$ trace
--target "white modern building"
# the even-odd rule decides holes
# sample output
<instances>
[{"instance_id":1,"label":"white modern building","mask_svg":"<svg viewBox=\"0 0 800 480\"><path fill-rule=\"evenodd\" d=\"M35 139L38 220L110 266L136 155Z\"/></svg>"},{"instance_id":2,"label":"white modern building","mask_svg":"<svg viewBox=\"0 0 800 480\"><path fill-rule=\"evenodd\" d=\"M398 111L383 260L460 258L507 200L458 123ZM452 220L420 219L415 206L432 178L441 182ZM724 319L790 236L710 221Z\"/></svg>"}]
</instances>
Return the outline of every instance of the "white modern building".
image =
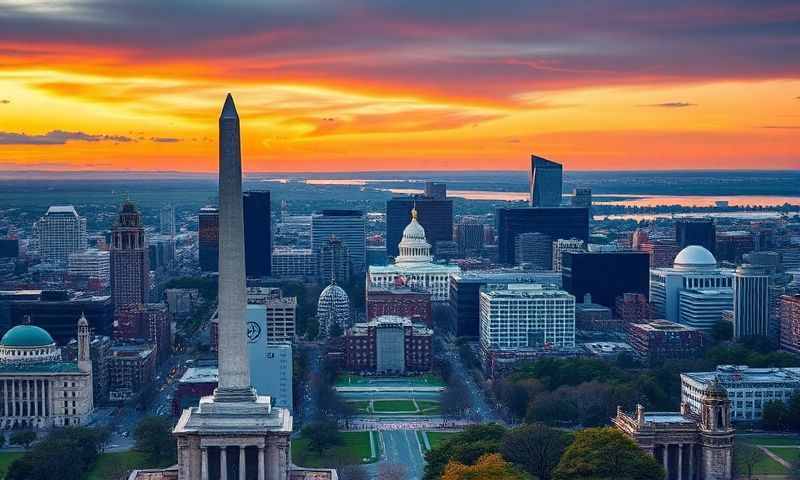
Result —
<instances>
[{"instance_id":1,"label":"white modern building","mask_svg":"<svg viewBox=\"0 0 800 480\"><path fill-rule=\"evenodd\" d=\"M431 246L426 240L425 230L418 222L416 209L412 209L412 220L404 230L402 239L399 245L399 254L396 258L394 264L386 266L370 266L367 281L367 288L373 287L386 288L403 285L417 288L431 293L431 300L435 302L443 302L449 300L449 281L450 275L460 273L460 267L453 265L434 264L431 254Z\"/></svg>"},{"instance_id":2,"label":"white modern building","mask_svg":"<svg viewBox=\"0 0 800 480\"><path fill-rule=\"evenodd\" d=\"M765 336L769 335L770 317L770 275L766 269L748 264L743 264L737 268L734 277L734 300L733 304L734 320L734 338L749 336Z\"/></svg>"},{"instance_id":3,"label":"white modern building","mask_svg":"<svg viewBox=\"0 0 800 480\"><path fill-rule=\"evenodd\" d=\"M316 259L312 249L296 248L278 246L273 248L272 257L272 275L276 277L312 277L316 275Z\"/></svg>"},{"instance_id":4,"label":"white modern building","mask_svg":"<svg viewBox=\"0 0 800 480\"><path fill-rule=\"evenodd\" d=\"M104 285L108 285L110 281L110 252L106 250L90 249L69 254L68 259L68 275L73 278L92 279L97 279Z\"/></svg>"},{"instance_id":5,"label":"white modern building","mask_svg":"<svg viewBox=\"0 0 800 480\"><path fill-rule=\"evenodd\" d=\"M69 254L87 249L87 242L86 219L79 216L77 212L73 206L51 206L43 217L36 222L34 226L38 241L39 256L43 262L66 264Z\"/></svg>"},{"instance_id":6,"label":"white modern building","mask_svg":"<svg viewBox=\"0 0 800 480\"><path fill-rule=\"evenodd\" d=\"M545 349L552 348L575 347L575 297L565 291L537 284L511 284L504 288L490 290L484 289L480 294L480 317L479 334L482 356L497 351L533 348Z\"/></svg>"},{"instance_id":7,"label":"white modern building","mask_svg":"<svg viewBox=\"0 0 800 480\"><path fill-rule=\"evenodd\" d=\"M717 262L712 253L700 246L692 245L682 249L675 258L672 268L655 268L650 270L650 302L653 308L655 317L705 330L709 329L718 321L722 319L722 311L732 309L734 270L717 267Z\"/></svg>"},{"instance_id":8,"label":"white modern building","mask_svg":"<svg viewBox=\"0 0 800 480\"><path fill-rule=\"evenodd\" d=\"M561 271L562 254L566 252L578 252L585 251L586 247L583 240L572 238L574 239L559 239L552 242L552 270L557 272Z\"/></svg>"},{"instance_id":9,"label":"white modern building","mask_svg":"<svg viewBox=\"0 0 800 480\"><path fill-rule=\"evenodd\" d=\"M267 332L267 339L270 343L283 342L294 342L296 326L297 297L284 297L273 299L266 302L263 306L265 309ZM251 305L247 305L249 310Z\"/></svg>"},{"instance_id":10,"label":"white modern building","mask_svg":"<svg viewBox=\"0 0 800 480\"><path fill-rule=\"evenodd\" d=\"M248 353L250 369L251 384L258 394L271 396L274 405L285 408L291 412L293 408L292 385L292 343L283 341L271 342L268 333L269 329L268 320L262 305L251 305L247 306L248 318Z\"/></svg>"},{"instance_id":11,"label":"white modern building","mask_svg":"<svg viewBox=\"0 0 800 480\"><path fill-rule=\"evenodd\" d=\"M745 366L723 365L711 372L698 372L681 374L681 392L682 402L687 403L692 411L696 413L700 411L703 390L715 380L726 388L731 403L733 421L755 421L761 419L764 405L771 401L780 401L787 402L800 388L800 368L752 368Z\"/></svg>"}]
</instances>

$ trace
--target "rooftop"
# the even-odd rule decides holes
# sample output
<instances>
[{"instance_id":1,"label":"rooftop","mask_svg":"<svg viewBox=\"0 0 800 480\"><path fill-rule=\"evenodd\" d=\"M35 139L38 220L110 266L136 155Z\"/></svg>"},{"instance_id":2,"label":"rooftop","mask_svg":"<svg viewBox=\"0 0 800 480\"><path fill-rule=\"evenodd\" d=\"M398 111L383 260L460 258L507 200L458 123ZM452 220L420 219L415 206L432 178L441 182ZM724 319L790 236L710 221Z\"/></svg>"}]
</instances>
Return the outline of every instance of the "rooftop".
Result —
<instances>
[{"instance_id":1,"label":"rooftop","mask_svg":"<svg viewBox=\"0 0 800 480\"><path fill-rule=\"evenodd\" d=\"M719 365L715 371L709 372L693 372L681 374L682 376L703 384L707 384L713 382L716 378L726 387L734 386L738 383L785 383L800 386L800 368L751 368L747 366L739 365Z\"/></svg>"},{"instance_id":2,"label":"rooftop","mask_svg":"<svg viewBox=\"0 0 800 480\"><path fill-rule=\"evenodd\" d=\"M188 368L180 378L179 383L183 384L196 383L214 383L218 382L218 366L199 366Z\"/></svg>"}]
</instances>

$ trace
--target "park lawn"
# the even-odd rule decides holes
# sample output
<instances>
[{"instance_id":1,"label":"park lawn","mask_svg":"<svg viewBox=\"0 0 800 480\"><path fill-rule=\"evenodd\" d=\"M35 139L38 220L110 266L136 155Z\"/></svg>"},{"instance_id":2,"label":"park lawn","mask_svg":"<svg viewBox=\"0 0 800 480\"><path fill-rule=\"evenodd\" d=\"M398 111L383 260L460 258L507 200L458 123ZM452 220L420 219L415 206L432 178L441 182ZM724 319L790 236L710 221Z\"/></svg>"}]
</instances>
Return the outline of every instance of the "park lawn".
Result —
<instances>
[{"instance_id":1,"label":"park lawn","mask_svg":"<svg viewBox=\"0 0 800 480\"><path fill-rule=\"evenodd\" d=\"M359 413L369 413L369 409L370 401L364 401L358 400L356 401L348 401L347 404L351 406Z\"/></svg>"},{"instance_id":2,"label":"park lawn","mask_svg":"<svg viewBox=\"0 0 800 480\"><path fill-rule=\"evenodd\" d=\"M427 432L428 439L431 446L431 448L435 448L440 445L445 441L453 436L457 435L459 432Z\"/></svg>"},{"instance_id":3,"label":"park lawn","mask_svg":"<svg viewBox=\"0 0 800 480\"><path fill-rule=\"evenodd\" d=\"M768 456L764 452L759 452L759 459L753 466L753 475L782 475L787 473L786 469L779 463ZM739 472L740 476L745 476L747 472L746 466L737 462L735 466L734 465L735 470Z\"/></svg>"},{"instance_id":4,"label":"park lawn","mask_svg":"<svg viewBox=\"0 0 800 480\"><path fill-rule=\"evenodd\" d=\"M738 442L765 446L769 445L784 446L800 445L800 437L791 435L737 435L735 440Z\"/></svg>"},{"instance_id":5,"label":"park lawn","mask_svg":"<svg viewBox=\"0 0 800 480\"><path fill-rule=\"evenodd\" d=\"M335 386L354 386L365 385L369 383L369 379L356 375L351 375L341 374L337 376Z\"/></svg>"},{"instance_id":6,"label":"park lawn","mask_svg":"<svg viewBox=\"0 0 800 480\"><path fill-rule=\"evenodd\" d=\"M301 436L293 440L291 444L293 462L299 466L310 468L330 467L336 464L348 465L374 462L378 458L371 458L370 436L368 431L358 432L340 432L339 434L343 441L342 445L326 450L321 456L308 450L308 440Z\"/></svg>"},{"instance_id":7,"label":"park lawn","mask_svg":"<svg viewBox=\"0 0 800 480\"><path fill-rule=\"evenodd\" d=\"M166 467L170 465L153 465L149 463L143 453L131 450L123 452L108 452L101 454L94 466L87 475L85 480L106 480L114 478L120 472L137 469Z\"/></svg>"},{"instance_id":8,"label":"park lawn","mask_svg":"<svg viewBox=\"0 0 800 480\"><path fill-rule=\"evenodd\" d=\"M406 400L373 400L373 410L375 413L386 412L406 412L413 413L417 411L417 409L412 400L404 399Z\"/></svg>"},{"instance_id":9,"label":"park lawn","mask_svg":"<svg viewBox=\"0 0 800 480\"><path fill-rule=\"evenodd\" d=\"M429 415L437 415L441 413L441 406L440 402L436 401L421 400L417 400L417 404L419 407L421 413Z\"/></svg>"},{"instance_id":10,"label":"park lawn","mask_svg":"<svg viewBox=\"0 0 800 480\"><path fill-rule=\"evenodd\" d=\"M410 377L409 380L414 384L418 386L422 385L427 386L433 386L442 387L446 385L443 380L440 376L432 374L425 374L417 377Z\"/></svg>"},{"instance_id":11,"label":"park lawn","mask_svg":"<svg viewBox=\"0 0 800 480\"><path fill-rule=\"evenodd\" d=\"M772 447L767 449L785 460L790 463L800 460L800 448L794 447Z\"/></svg>"},{"instance_id":12,"label":"park lawn","mask_svg":"<svg viewBox=\"0 0 800 480\"><path fill-rule=\"evenodd\" d=\"M20 458L23 454L22 452L2 452L0 455L0 479L4 478L7 471L9 467L16 459Z\"/></svg>"}]
</instances>

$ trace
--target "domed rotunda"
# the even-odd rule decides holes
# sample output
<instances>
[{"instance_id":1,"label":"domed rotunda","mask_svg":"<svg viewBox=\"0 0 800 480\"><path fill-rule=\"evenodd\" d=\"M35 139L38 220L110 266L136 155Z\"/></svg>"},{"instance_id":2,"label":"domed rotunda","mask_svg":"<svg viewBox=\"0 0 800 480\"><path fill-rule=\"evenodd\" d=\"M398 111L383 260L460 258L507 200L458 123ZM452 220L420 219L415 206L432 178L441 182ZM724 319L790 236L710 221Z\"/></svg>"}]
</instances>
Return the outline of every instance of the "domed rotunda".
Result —
<instances>
[{"instance_id":1,"label":"domed rotunda","mask_svg":"<svg viewBox=\"0 0 800 480\"><path fill-rule=\"evenodd\" d=\"M673 264L673 268L681 270L709 270L717 267L717 260L711 252L702 246L696 245L690 245L681 250L675 258Z\"/></svg>"},{"instance_id":2,"label":"domed rotunda","mask_svg":"<svg viewBox=\"0 0 800 480\"><path fill-rule=\"evenodd\" d=\"M331 331L332 325L337 325L343 330L349 326L350 322L350 302L347 293L334 281L324 289L320 295L318 302L317 315L319 323L319 335L322 337L327 337Z\"/></svg>"}]
</instances>

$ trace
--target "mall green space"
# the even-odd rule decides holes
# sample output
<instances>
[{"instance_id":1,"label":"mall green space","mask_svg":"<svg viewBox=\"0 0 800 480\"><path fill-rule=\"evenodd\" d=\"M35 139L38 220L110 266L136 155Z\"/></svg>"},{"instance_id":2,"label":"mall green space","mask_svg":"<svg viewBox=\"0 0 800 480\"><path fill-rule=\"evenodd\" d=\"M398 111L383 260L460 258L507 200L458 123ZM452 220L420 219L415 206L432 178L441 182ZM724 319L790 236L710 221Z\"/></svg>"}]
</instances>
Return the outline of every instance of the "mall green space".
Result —
<instances>
[{"instance_id":1,"label":"mall green space","mask_svg":"<svg viewBox=\"0 0 800 480\"><path fill-rule=\"evenodd\" d=\"M299 466L310 468L320 468L330 464L333 459L339 464L346 465L373 463L380 457L380 448L377 435L359 431L360 432L339 432L341 444L326 450L321 454L309 450L309 440L301 435L293 439L291 445L292 461ZM372 453L374 448L375 457Z\"/></svg>"},{"instance_id":2,"label":"mall green space","mask_svg":"<svg viewBox=\"0 0 800 480\"><path fill-rule=\"evenodd\" d=\"M445 387L444 381L439 376L432 374L427 374L415 376L401 377L367 377L358 375L342 374L337 377L335 387L397 387L401 386L416 387Z\"/></svg>"}]
</instances>

